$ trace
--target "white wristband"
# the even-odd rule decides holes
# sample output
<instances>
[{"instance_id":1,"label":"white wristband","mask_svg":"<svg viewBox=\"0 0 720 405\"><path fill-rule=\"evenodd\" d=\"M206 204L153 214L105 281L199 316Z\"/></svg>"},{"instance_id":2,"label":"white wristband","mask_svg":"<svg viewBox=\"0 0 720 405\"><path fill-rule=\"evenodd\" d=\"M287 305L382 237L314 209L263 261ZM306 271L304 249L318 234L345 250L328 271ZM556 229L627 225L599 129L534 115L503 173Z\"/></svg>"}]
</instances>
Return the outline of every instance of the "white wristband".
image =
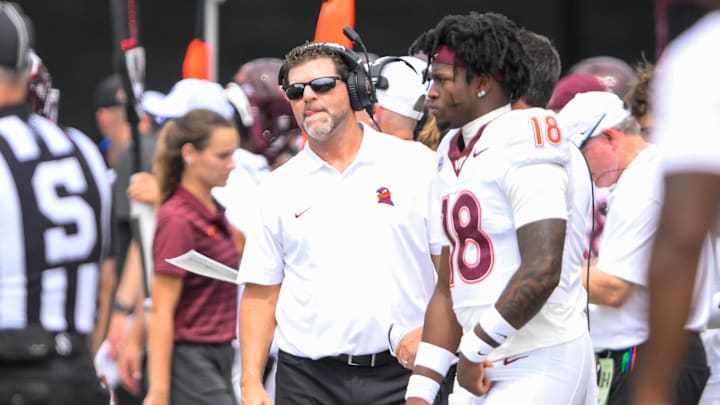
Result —
<instances>
[{"instance_id":1,"label":"white wristband","mask_svg":"<svg viewBox=\"0 0 720 405\"><path fill-rule=\"evenodd\" d=\"M495 305L493 305L481 316L479 323L483 331L492 339L499 344L503 343L509 338L517 333L517 329L508 323L496 309Z\"/></svg>"},{"instance_id":2,"label":"white wristband","mask_svg":"<svg viewBox=\"0 0 720 405\"><path fill-rule=\"evenodd\" d=\"M474 363L480 363L484 361L488 355L494 348L475 334L474 330L471 329L466 333L463 336L460 342L459 349L462 354L470 361Z\"/></svg>"},{"instance_id":3,"label":"white wristband","mask_svg":"<svg viewBox=\"0 0 720 405\"><path fill-rule=\"evenodd\" d=\"M406 391L405 399L414 398L419 398L425 401L429 404L433 404L440 388L440 384L434 380L428 377L416 374L413 374L409 379Z\"/></svg>"},{"instance_id":4,"label":"white wristband","mask_svg":"<svg viewBox=\"0 0 720 405\"><path fill-rule=\"evenodd\" d=\"M420 342L415 359L414 365L424 367L434 371L444 378L451 365L457 361L457 356L453 353L439 346L425 342Z\"/></svg>"}]
</instances>

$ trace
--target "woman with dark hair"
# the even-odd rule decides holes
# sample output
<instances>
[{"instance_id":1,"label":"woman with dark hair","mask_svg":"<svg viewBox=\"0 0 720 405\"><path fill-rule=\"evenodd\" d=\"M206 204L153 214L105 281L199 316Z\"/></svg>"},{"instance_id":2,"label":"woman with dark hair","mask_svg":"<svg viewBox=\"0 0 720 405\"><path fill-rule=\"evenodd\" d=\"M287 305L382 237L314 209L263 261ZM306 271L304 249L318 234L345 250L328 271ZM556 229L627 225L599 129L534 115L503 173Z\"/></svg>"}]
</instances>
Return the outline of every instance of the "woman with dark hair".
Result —
<instances>
[{"instance_id":1,"label":"woman with dark hair","mask_svg":"<svg viewBox=\"0 0 720 405\"><path fill-rule=\"evenodd\" d=\"M239 256L223 208L212 198L211 189L225 184L230 171L234 168L232 155L237 146L238 134L232 124L218 114L207 110L194 110L179 118L168 122L162 130L153 169L160 186L161 202L153 248L154 274L151 292L152 304L149 326L149 351L148 355L150 387L144 404L199 404L228 405L236 403L231 382L231 372L234 353L231 343L236 334L237 286L193 274L167 263L166 259L173 258L193 249L230 267L238 268Z\"/></svg>"}]
</instances>

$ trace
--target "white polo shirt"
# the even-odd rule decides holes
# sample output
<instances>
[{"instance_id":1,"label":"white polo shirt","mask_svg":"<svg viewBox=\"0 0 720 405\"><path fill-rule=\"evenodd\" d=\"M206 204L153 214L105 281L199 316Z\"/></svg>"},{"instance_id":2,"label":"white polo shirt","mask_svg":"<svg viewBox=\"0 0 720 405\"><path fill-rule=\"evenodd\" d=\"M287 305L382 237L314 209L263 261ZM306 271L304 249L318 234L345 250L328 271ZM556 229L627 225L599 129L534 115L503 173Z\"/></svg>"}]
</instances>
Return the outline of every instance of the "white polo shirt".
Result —
<instances>
[{"instance_id":1,"label":"white polo shirt","mask_svg":"<svg viewBox=\"0 0 720 405\"><path fill-rule=\"evenodd\" d=\"M607 217L597 267L607 273L633 284L633 288L625 304L619 308L602 305L590 305L591 335L595 351L624 349L644 342L648 336L648 303L647 272L652 244L657 228L663 192L660 153L654 145L649 145L640 152L622 174L609 196ZM699 266L692 310L685 328L697 331L703 329L709 315L710 291L708 279L710 273L709 244L704 251Z\"/></svg>"},{"instance_id":2,"label":"white polo shirt","mask_svg":"<svg viewBox=\"0 0 720 405\"><path fill-rule=\"evenodd\" d=\"M426 306L434 289L435 273L430 254L439 254L444 238L443 234L429 235L429 205L430 187L435 168L434 153L421 144L401 140L364 127L363 141L354 161L342 174L317 156L309 146L285 164L271 173L261 187L260 199L261 233L248 238L238 276L241 282L269 285L282 284L276 310L277 327L275 337L279 349L295 355L314 359L343 353L357 355L381 352L388 348L388 327L392 322L409 327L422 325Z\"/></svg>"}]
</instances>

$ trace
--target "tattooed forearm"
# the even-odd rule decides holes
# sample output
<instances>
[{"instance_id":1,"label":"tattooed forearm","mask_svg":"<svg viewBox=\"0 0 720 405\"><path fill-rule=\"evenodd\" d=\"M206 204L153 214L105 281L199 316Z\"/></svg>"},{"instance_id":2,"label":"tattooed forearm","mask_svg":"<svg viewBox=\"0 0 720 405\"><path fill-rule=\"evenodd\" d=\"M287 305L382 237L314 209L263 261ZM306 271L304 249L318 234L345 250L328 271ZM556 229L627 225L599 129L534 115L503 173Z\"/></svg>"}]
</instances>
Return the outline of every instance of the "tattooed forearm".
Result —
<instances>
[{"instance_id":1,"label":"tattooed forearm","mask_svg":"<svg viewBox=\"0 0 720 405\"><path fill-rule=\"evenodd\" d=\"M516 230L521 258L521 264L498 299L496 308L506 321L516 328L520 328L537 314L560 281L566 225L566 221L561 219L547 219L528 224ZM483 332L482 338L489 342L493 340Z\"/></svg>"}]
</instances>

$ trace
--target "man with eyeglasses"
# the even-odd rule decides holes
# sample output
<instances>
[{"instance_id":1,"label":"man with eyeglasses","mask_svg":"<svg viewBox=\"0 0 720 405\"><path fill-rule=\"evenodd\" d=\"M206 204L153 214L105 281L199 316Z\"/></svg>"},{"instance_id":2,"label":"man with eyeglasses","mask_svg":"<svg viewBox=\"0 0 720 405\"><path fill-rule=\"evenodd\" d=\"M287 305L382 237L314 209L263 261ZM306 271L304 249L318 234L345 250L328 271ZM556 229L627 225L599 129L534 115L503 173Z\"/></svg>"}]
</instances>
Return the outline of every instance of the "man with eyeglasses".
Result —
<instances>
[{"instance_id":1,"label":"man with eyeglasses","mask_svg":"<svg viewBox=\"0 0 720 405\"><path fill-rule=\"evenodd\" d=\"M600 404L629 404L636 363L646 356L644 344L648 336L648 282L647 263L657 229L663 190L661 182L661 155L655 146L648 143L642 135L638 121L625 107L623 101L612 92L588 92L577 94L560 112L560 117L569 127L571 136L587 159L595 186L612 187L608 200L608 212L598 258L590 266L588 291L591 304L590 311L591 335L599 366L598 383ZM673 387L675 404L697 404L709 374L705 351L698 333L704 329L708 319L712 292L710 279L712 258L708 239L699 270L700 276L694 292L693 310L685 325L690 341L680 373L681 377Z\"/></svg>"},{"instance_id":2,"label":"man with eyeglasses","mask_svg":"<svg viewBox=\"0 0 720 405\"><path fill-rule=\"evenodd\" d=\"M244 404L270 404L269 398L262 385L262 373L273 334L279 349L276 385L276 403L369 404L403 404L405 391L421 334L424 312L434 285L433 255L439 253L443 235L429 235L431 180L436 166L432 152L422 145L383 134L357 122L355 112L374 104L373 87L359 58L352 51L334 44L310 43L292 49L285 57L279 78L297 121L309 136L306 148L268 176L261 188L261 230L248 239L238 277L246 285L240 305L239 325L242 360L241 392Z\"/></svg>"}]
</instances>

